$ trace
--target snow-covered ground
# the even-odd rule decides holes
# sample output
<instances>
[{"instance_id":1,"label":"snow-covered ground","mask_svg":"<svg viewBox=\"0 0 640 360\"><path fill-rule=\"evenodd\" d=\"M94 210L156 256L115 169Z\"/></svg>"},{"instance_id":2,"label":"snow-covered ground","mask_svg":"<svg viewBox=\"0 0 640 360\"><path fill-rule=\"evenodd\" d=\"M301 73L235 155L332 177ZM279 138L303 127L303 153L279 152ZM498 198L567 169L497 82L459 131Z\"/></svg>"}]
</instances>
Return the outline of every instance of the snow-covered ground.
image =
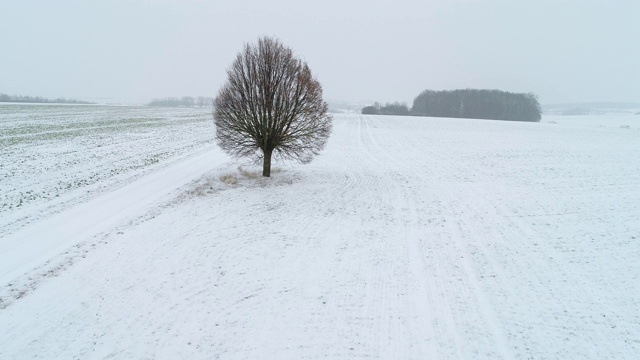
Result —
<instances>
[{"instance_id":1,"label":"snow-covered ground","mask_svg":"<svg viewBox=\"0 0 640 360\"><path fill-rule=\"evenodd\" d=\"M191 359L351 359L355 358L418 359L637 359L640 352L640 116L544 117L540 124L478 120L344 115L335 117L334 132L325 151L309 165L278 164L270 179L261 178L259 167L235 163L209 143L198 152L86 196L54 213L15 229L0 240L0 358ZM155 127L168 147L171 133ZM84 161L85 172L93 165Z\"/></svg>"},{"instance_id":2,"label":"snow-covered ground","mask_svg":"<svg viewBox=\"0 0 640 360\"><path fill-rule=\"evenodd\" d=\"M179 159L212 146L213 142L213 123L210 109L185 109L76 105L10 104L0 104L0 237L42 217L55 213L69 206L123 185L154 169L165 166Z\"/></svg>"}]
</instances>

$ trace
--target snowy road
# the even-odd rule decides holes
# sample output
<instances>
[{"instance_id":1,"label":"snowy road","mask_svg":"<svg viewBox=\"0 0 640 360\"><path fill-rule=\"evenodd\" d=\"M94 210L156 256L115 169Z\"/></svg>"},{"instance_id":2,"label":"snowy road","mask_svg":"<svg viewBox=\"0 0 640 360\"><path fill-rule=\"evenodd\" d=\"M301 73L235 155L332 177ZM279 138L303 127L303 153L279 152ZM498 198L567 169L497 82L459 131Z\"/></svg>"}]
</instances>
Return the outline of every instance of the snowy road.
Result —
<instances>
[{"instance_id":1,"label":"snowy road","mask_svg":"<svg viewBox=\"0 0 640 360\"><path fill-rule=\"evenodd\" d=\"M10 287L25 293L0 311L0 358L101 358L340 359L367 358L398 359L503 359L638 358L640 354L640 151L640 120L624 119L632 128L575 123L519 123L472 120L343 116L336 118L332 137L325 152L308 166L280 166L269 180L258 177L259 168L241 168L229 163L199 169L206 177L174 192L181 183L166 182L166 194L172 193L173 200L153 209L138 207L140 215L135 221L109 229L108 223L84 239L83 249L69 252L70 264L35 284L21 278ZM124 201L135 191L112 195ZM96 211L91 217L96 221L105 216Z\"/></svg>"},{"instance_id":2,"label":"snowy road","mask_svg":"<svg viewBox=\"0 0 640 360\"><path fill-rule=\"evenodd\" d=\"M26 227L0 239L0 252L3 260L0 264L0 283L5 284L61 253L70 247L96 235L109 230L124 221L132 219L150 210L150 206L157 206L159 202L171 196L175 190L197 179L210 170L213 165L219 165L228 159L217 150L209 150L188 158L174 166L156 171L135 182L57 214Z\"/></svg>"}]
</instances>

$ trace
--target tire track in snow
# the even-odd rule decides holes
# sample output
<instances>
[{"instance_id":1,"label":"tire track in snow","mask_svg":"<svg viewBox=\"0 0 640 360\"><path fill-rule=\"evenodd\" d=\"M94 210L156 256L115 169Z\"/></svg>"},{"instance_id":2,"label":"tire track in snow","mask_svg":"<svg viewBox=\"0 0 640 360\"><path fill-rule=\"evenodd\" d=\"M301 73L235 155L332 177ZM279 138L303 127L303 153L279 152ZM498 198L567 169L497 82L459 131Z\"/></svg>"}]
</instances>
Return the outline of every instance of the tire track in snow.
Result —
<instances>
[{"instance_id":1,"label":"tire track in snow","mask_svg":"<svg viewBox=\"0 0 640 360\"><path fill-rule=\"evenodd\" d=\"M425 159L428 167L434 169L434 179L426 179L422 181L431 181L430 190L436 194L436 206L441 207L437 217L441 222L441 228L426 241L435 243L426 246L435 250L432 256L441 257L435 269L439 292L444 297L440 303L441 307L450 309L446 323L455 341L450 348L458 349L456 353L448 356L458 358L467 358L481 356L499 357L505 359L513 358L501 321L496 314L494 307L478 278L479 272L470 255L468 248L473 245L474 234L467 228L475 223L467 223L464 211L459 200L467 201L474 196L466 196L460 191L466 187L462 180L455 193L450 192L453 188L450 183L453 174L466 174L453 159L446 147L429 146L424 149L430 156ZM462 344L458 334L461 330L459 326L467 322L468 331L476 333L471 346ZM486 341L477 341L488 336L492 340ZM474 300L464 299L469 295L473 296ZM414 194L414 198L419 198L422 194ZM460 242L464 239L465 243Z\"/></svg>"},{"instance_id":2,"label":"tire track in snow","mask_svg":"<svg viewBox=\"0 0 640 360\"><path fill-rule=\"evenodd\" d=\"M401 141L408 139L394 139L391 132L381 135L388 147L381 146L372 133L370 123L375 119L367 119L367 132L376 154L380 155L389 161L380 162L380 166L393 169L390 175L394 180L396 195L395 200L397 212L394 217L405 224L402 232L410 250L407 255L411 262L416 283L422 285L419 294L413 294L423 302L430 304L439 310L437 314L431 315L437 336L439 356L461 358L471 356L468 351L475 350L470 348L460 336L459 319L459 305L453 301L468 293L467 287L454 287L457 291L451 292L453 283L444 281L453 275L451 264L458 268L459 259L458 252L450 243L445 244L439 253L431 256L431 262L427 263L425 259L424 242L419 241L419 234L427 232L426 225L421 223L417 208L422 207L421 211L425 211L424 207L428 202L417 200L422 198L425 194L417 193L418 189L408 184L419 184L421 180L411 176L416 170L408 165L416 163L408 160L407 154L394 153L394 140ZM489 312L485 312L482 317L488 321L494 321L494 315ZM503 336L498 328L493 328L496 337ZM452 170L443 166L441 172L446 173ZM383 129L377 129L380 134ZM427 239L427 243L434 239ZM452 162L443 162L444 165ZM438 298L437 294L443 295Z\"/></svg>"},{"instance_id":3,"label":"tire track in snow","mask_svg":"<svg viewBox=\"0 0 640 360\"><path fill-rule=\"evenodd\" d=\"M399 226L396 233L402 242L395 245L405 248L404 260L409 262L410 271L406 272L412 276L411 284L415 286L411 296L416 302L412 306L417 310L422 308L422 314L410 324L414 330L413 339L422 338L424 348L416 353L423 354L438 354L438 357L461 357L460 349L464 349L464 342L460 337L453 316L453 309L447 298L438 298L437 294L441 291L443 286L428 268L438 267L438 263L444 260L431 256L432 263L427 263L427 258L422 248L424 239L425 227L420 218L418 209L425 204L417 190L408 184L416 183L415 169L409 166L413 162L407 161L406 154L397 153L395 142L407 139L393 139L393 132L381 126L379 122L374 135L372 123L377 119L362 116L368 140L378 163L378 168L391 169L382 176L392 177L394 186L391 192L395 195L390 200L394 205L394 212L393 219ZM385 147L380 144L379 138L384 139Z\"/></svg>"},{"instance_id":4,"label":"tire track in snow","mask_svg":"<svg viewBox=\"0 0 640 360\"><path fill-rule=\"evenodd\" d=\"M410 260L415 283L420 285L418 298L420 303L429 304L431 308L438 309L437 313L432 310L430 315L432 328L431 334L436 333L435 340L438 344L438 357L445 357L464 358L461 350L465 349L465 343L460 336L457 328L450 296L442 297L448 293L449 285L441 280L449 277L450 273L442 271L441 263L451 261L442 259L442 253L430 256L431 262L427 263L423 246L420 242L423 238L419 234L425 231L419 220L417 199L421 198L422 194L417 193L415 188L405 185L419 180L414 177L415 169L407 166L413 162L398 157L406 154L391 155L392 153L397 154L393 139L389 131L383 137L388 145L385 149L380 145L372 134L369 122L374 120L370 118L365 120L367 124L367 132L369 138L376 148L376 153L385 157L388 161L379 165L394 168L397 199L400 199L395 217L401 222L404 218L405 228L410 229L405 239L409 245L407 255ZM397 186L404 183L404 186ZM407 139L397 139L402 141Z\"/></svg>"},{"instance_id":5,"label":"tire track in snow","mask_svg":"<svg viewBox=\"0 0 640 360\"><path fill-rule=\"evenodd\" d=\"M345 173L349 186L345 188L337 186L338 196L332 199L340 199L340 209L336 210L337 217L347 215L341 225L351 227L350 236L341 236L329 235L333 245L324 252L323 262L330 265L318 279L320 283L318 289L324 289L324 293L321 297L323 305L311 326L318 331L325 331L330 328L342 329L327 339L327 347L332 343L344 343L341 350L335 349L332 356L343 357L366 356L376 356L386 351L393 354L399 351L391 336L396 329L392 323L382 323L376 319L376 314L388 313L389 309L397 307L389 294L398 292L393 289L394 281L389 282L376 266L384 266L384 254L372 252L377 247L371 245L379 234L370 231L367 223L376 219L361 218L361 206L384 206L378 197L363 199L361 195L363 190L380 189L383 184L375 173L370 173L370 163L374 160L368 153L364 152L365 146L362 142L360 125L350 124L346 141L357 140L357 144L346 153L347 166L339 168L339 173ZM356 271L350 268L356 262ZM349 274L346 280L344 274Z\"/></svg>"},{"instance_id":6,"label":"tire track in snow","mask_svg":"<svg viewBox=\"0 0 640 360\"><path fill-rule=\"evenodd\" d=\"M452 307L451 301L460 295L468 293L467 289L471 287L480 320L484 324L483 331L489 330L492 338L491 343L498 345L485 350L485 354L493 353L492 357L498 356L505 359L513 358L500 321L493 309L492 303L488 299L483 288L478 280L478 270L474 266L471 258L466 249L470 244L460 244L458 239L465 239L472 241L473 237L463 229L464 216L453 209L456 197L448 196L448 188L442 189L435 188L440 197L444 196L442 204L448 207L450 211L445 218L450 220L444 224L447 230L445 234L452 242L448 243L442 248L446 253L440 253L438 257L445 255L448 260L438 259L432 264L425 264L425 253L416 235L421 227L417 207L425 203L417 204L423 194L416 193L417 189L411 186L400 186L396 189L403 193L397 197L404 200L405 213L401 212L395 217L411 219L406 223L410 229L408 238L413 250L410 253L418 278L430 279L428 267L436 266L435 271L441 275L426 287L431 294L441 293L447 296L438 300L433 295L426 297L431 304L437 304L437 308L445 311L439 314L440 323L444 324L444 329L440 329L438 338L451 340L451 344L442 343L440 349L447 348L454 352L446 354L441 353L440 356L462 358L472 356L477 356L482 353L471 354L465 351L481 351L474 348L470 349L459 336L454 314L459 312ZM416 170L406 165L414 163L407 160L407 154L401 159L391 155L395 151L394 147L383 148L373 135L371 129L371 124L375 119L366 119L368 135L378 154L383 156L394 164L392 168L396 169L395 174L398 178L395 184L415 184L421 182L412 177ZM462 268L464 276L461 280L467 285L463 287L455 287L457 292L451 293L451 284L442 282L439 278L445 279L451 277L450 269L445 272L439 272L443 267L437 263L445 263L454 264L454 268ZM447 174L453 169L442 164L454 164L436 151L432 151L439 160L440 173ZM392 144L391 134L383 134L379 136ZM456 229L451 227L455 222L459 228ZM389 162L385 166L390 167Z\"/></svg>"},{"instance_id":7,"label":"tire track in snow","mask_svg":"<svg viewBox=\"0 0 640 360\"><path fill-rule=\"evenodd\" d=\"M474 265L471 255L468 249L473 240L473 234L466 229L469 225L453 206L456 198L447 192L447 189L441 189L441 194L445 195L444 202L448 208L449 213L448 220L445 225L446 232L449 237L451 249L458 260L456 264L462 268L464 275L463 281L466 287L471 289L474 299L469 304L477 308L478 314L484 328L477 328L478 336L486 336L488 331L491 341L484 344L493 343L492 348L487 348L483 349L486 353L482 354L476 353L467 355L476 356L490 354L495 358L496 355L503 359L511 359L513 356L507 344L507 337L503 330L501 323L478 278L478 270ZM463 245L460 240L467 240Z\"/></svg>"},{"instance_id":8,"label":"tire track in snow","mask_svg":"<svg viewBox=\"0 0 640 360\"><path fill-rule=\"evenodd\" d=\"M301 332L322 334L316 343L307 343L304 348L321 348L328 356L345 358L368 357L394 358L409 353L415 355L436 354L434 336L431 330L430 308L423 297L415 298L417 282L406 268L412 265L406 260L410 250L399 238L411 229L398 214L407 210L397 203L402 202L401 193L389 175L374 154L376 150L366 130L366 122L354 119L344 129L344 137L336 140L351 144L348 151L337 156L344 156L345 163L336 162L333 173L319 175L333 178L329 187L323 187L309 194L309 200L304 196L297 200L307 205L306 213L327 212L332 215L331 226L314 221L287 225L292 236L300 241L309 236L318 236L321 241L316 248L309 249L318 263L304 264L305 258L293 262L292 269L306 268L296 279L294 288L307 288L312 315ZM323 204L313 200L318 194L334 200L329 204ZM300 227L307 229L297 233L293 230ZM372 195L362 198L363 191ZM363 213L371 214L371 217L362 217ZM380 231L380 221L386 224Z\"/></svg>"}]
</instances>

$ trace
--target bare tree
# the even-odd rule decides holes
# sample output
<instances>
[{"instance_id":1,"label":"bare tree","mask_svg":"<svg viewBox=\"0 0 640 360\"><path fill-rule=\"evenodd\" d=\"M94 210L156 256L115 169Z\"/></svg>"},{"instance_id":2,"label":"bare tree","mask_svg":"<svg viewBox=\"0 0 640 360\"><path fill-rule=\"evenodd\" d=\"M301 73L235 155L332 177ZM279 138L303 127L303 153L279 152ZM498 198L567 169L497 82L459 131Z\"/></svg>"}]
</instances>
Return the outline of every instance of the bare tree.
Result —
<instances>
[{"instance_id":1,"label":"bare tree","mask_svg":"<svg viewBox=\"0 0 640 360\"><path fill-rule=\"evenodd\" d=\"M228 81L219 92L214 102L214 120L216 127L216 139L221 148L232 156L256 156L263 159L263 176L270 177L271 161L273 155L307 164L322 150L331 132L332 118L327 112L328 106L322 97L322 86L313 76L307 64L294 56L293 51L275 39L267 37L259 39L256 45L247 44L227 71Z\"/></svg>"}]
</instances>

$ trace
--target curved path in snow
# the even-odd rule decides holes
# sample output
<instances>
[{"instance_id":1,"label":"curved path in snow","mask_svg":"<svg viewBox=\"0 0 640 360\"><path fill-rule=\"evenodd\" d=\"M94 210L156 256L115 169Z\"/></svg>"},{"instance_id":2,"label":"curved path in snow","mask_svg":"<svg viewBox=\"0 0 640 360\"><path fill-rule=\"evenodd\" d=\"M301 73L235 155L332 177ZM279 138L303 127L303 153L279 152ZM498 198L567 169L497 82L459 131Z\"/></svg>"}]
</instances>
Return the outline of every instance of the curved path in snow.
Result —
<instances>
[{"instance_id":1,"label":"curved path in snow","mask_svg":"<svg viewBox=\"0 0 640 360\"><path fill-rule=\"evenodd\" d=\"M104 194L29 225L0 239L0 284L5 284L20 275L27 272L74 245L90 239L95 235L110 229L116 225L143 213L181 187L198 178L227 159L216 150L209 150L189 157L174 165L153 172L137 180L114 191Z\"/></svg>"}]
</instances>

